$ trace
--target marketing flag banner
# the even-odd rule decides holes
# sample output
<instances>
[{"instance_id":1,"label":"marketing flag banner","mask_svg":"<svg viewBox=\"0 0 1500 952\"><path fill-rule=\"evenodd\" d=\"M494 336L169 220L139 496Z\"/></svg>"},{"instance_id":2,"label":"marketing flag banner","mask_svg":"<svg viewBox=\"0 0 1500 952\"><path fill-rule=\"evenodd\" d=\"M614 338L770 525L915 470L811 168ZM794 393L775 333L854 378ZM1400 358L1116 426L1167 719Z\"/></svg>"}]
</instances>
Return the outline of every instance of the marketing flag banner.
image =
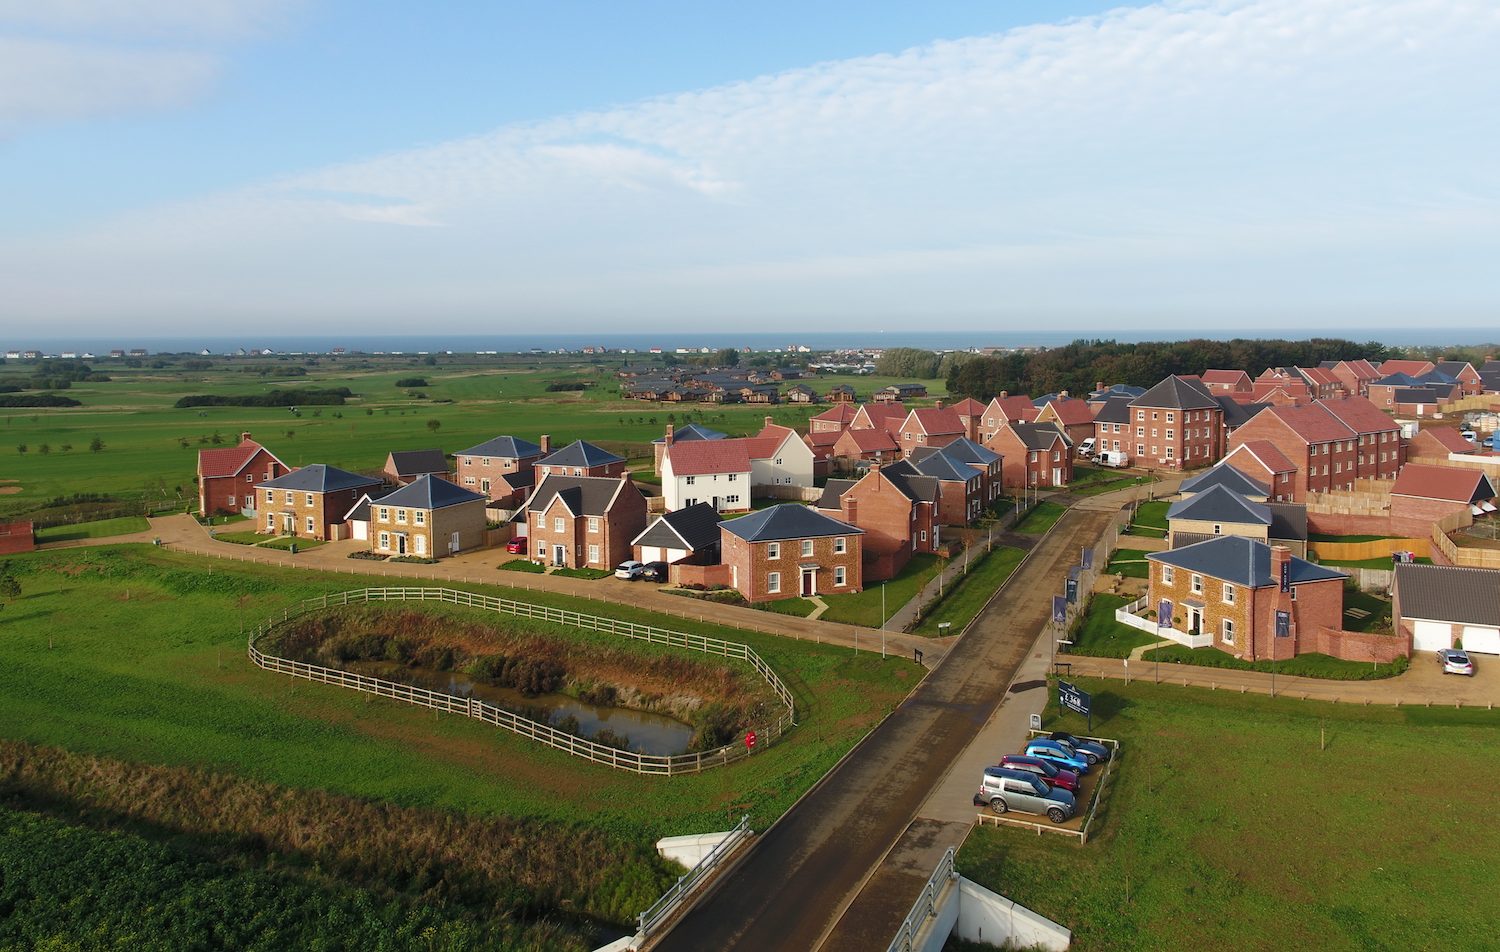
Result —
<instances>
[{"instance_id":1,"label":"marketing flag banner","mask_svg":"<svg viewBox=\"0 0 1500 952\"><path fill-rule=\"evenodd\" d=\"M1166 628L1171 627L1171 621L1172 605L1171 601L1163 599L1159 603L1157 623L1158 628Z\"/></svg>"},{"instance_id":2,"label":"marketing flag banner","mask_svg":"<svg viewBox=\"0 0 1500 952\"><path fill-rule=\"evenodd\" d=\"M1278 637L1289 637L1290 633L1290 616L1288 611L1279 610L1275 612L1275 635Z\"/></svg>"},{"instance_id":3,"label":"marketing flag banner","mask_svg":"<svg viewBox=\"0 0 1500 952\"><path fill-rule=\"evenodd\" d=\"M1067 602L1065 597L1060 595L1055 595L1052 599L1052 615L1053 621L1060 624L1066 622Z\"/></svg>"},{"instance_id":4,"label":"marketing flag banner","mask_svg":"<svg viewBox=\"0 0 1500 952\"><path fill-rule=\"evenodd\" d=\"M1289 575L1290 561L1282 563L1281 567L1280 586L1280 591L1285 593L1290 591L1290 582Z\"/></svg>"},{"instance_id":5,"label":"marketing flag banner","mask_svg":"<svg viewBox=\"0 0 1500 952\"><path fill-rule=\"evenodd\" d=\"M1068 578L1066 585L1066 601L1070 604L1076 603L1078 595L1078 587L1079 583L1077 578Z\"/></svg>"}]
</instances>

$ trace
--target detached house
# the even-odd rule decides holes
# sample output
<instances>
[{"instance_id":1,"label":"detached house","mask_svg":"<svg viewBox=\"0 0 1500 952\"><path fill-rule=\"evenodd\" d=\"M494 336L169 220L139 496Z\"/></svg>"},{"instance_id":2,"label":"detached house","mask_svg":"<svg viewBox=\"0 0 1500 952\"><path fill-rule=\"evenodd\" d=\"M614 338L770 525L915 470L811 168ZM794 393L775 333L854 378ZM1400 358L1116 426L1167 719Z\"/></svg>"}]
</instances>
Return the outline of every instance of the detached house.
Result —
<instances>
[{"instance_id":1,"label":"detached house","mask_svg":"<svg viewBox=\"0 0 1500 952\"><path fill-rule=\"evenodd\" d=\"M1345 392L1352 396L1367 396L1369 384L1383 376L1367 359L1324 361L1318 365L1333 374L1341 383Z\"/></svg>"},{"instance_id":2,"label":"detached house","mask_svg":"<svg viewBox=\"0 0 1500 952\"><path fill-rule=\"evenodd\" d=\"M841 433L850 426L857 415L858 409L850 401L835 402L832 407L811 417L808 424L810 433L832 432Z\"/></svg>"},{"instance_id":3,"label":"detached house","mask_svg":"<svg viewBox=\"0 0 1500 952\"><path fill-rule=\"evenodd\" d=\"M665 435L653 440L654 462L654 474L661 475L661 464L666 448L669 444L709 440L722 440L727 438L727 434L693 423L677 428L672 424L667 425Z\"/></svg>"},{"instance_id":4,"label":"detached house","mask_svg":"<svg viewBox=\"0 0 1500 952\"><path fill-rule=\"evenodd\" d=\"M547 475L610 478L619 477L626 470L626 459L585 441L578 440L555 452L550 453L534 463L538 481ZM541 438L544 451L550 446L550 437L545 435Z\"/></svg>"},{"instance_id":5,"label":"detached house","mask_svg":"<svg viewBox=\"0 0 1500 952\"><path fill-rule=\"evenodd\" d=\"M1236 393L1249 394L1253 389L1252 380L1245 370L1211 369L1204 371L1200 376L1201 381L1210 392L1216 395L1228 395Z\"/></svg>"},{"instance_id":6,"label":"detached house","mask_svg":"<svg viewBox=\"0 0 1500 952\"><path fill-rule=\"evenodd\" d=\"M1023 395L1011 396L1007 391L1002 391L999 395L991 400L986 406L979 425L979 442L988 445L992 436L1008 423L1035 422L1039 411L1029 397Z\"/></svg>"},{"instance_id":7,"label":"detached house","mask_svg":"<svg viewBox=\"0 0 1500 952\"><path fill-rule=\"evenodd\" d=\"M499 436L483 443L458 452L455 456L458 483L469 490L479 492L492 501L514 509L534 485L534 464L545 455L540 445L511 436Z\"/></svg>"},{"instance_id":8,"label":"detached house","mask_svg":"<svg viewBox=\"0 0 1500 952\"><path fill-rule=\"evenodd\" d=\"M985 505L986 479L984 471L969 464L962 455L949 453L950 445L940 448L917 448L905 462L916 473L939 480L939 503L938 520L942 525L963 526L979 518L983 513Z\"/></svg>"},{"instance_id":9,"label":"detached house","mask_svg":"<svg viewBox=\"0 0 1500 952\"><path fill-rule=\"evenodd\" d=\"M531 561L561 567L607 569L632 557L632 542L646 527L648 504L627 473L617 477L600 477L549 475L542 477L526 506L527 537Z\"/></svg>"},{"instance_id":10,"label":"detached house","mask_svg":"<svg viewBox=\"0 0 1500 952\"><path fill-rule=\"evenodd\" d=\"M1054 424L1034 423L1006 423L983 445L1002 457L1003 486L1008 489L1045 487L1054 488L1066 486L1072 479L1073 448L1062 432Z\"/></svg>"},{"instance_id":11,"label":"detached house","mask_svg":"<svg viewBox=\"0 0 1500 952\"><path fill-rule=\"evenodd\" d=\"M1218 402L1200 381L1180 376L1169 376L1130 403L1132 458L1138 465L1185 469L1213 465L1222 455L1223 411Z\"/></svg>"},{"instance_id":12,"label":"detached house","mask_svg":"<svg viewBox=\"0 0 1500 952\"><path fill-rule=\"evenodd\" d=\"M1278 478L1271 485L1275 498L1304 503L1308 494L1351 488L1357 478L1394 479L1401 466L1403 458L1399 425L1364 398L1350 397L1337 400L1318 401L1303 407L1268 407L1238 429L1232 437L1237 449L1228 458L1251 477L1266 481L1262 471L1240 465L1247 459L1237 451L1238 447L1267 441L1296 469L1289 485ZM1267 454L1256 450L1254 454L1264 466Z\"/></svg>"},{"instance_id":13,"label":"detached house","mask_svg":"<svg viewBox=\"0 0 1500 952\"><path fill-rule=\"evenodd\" d=\"M438 558L481 547L485 542L487 497L432 475L423 475L403 487L370 502L370 518L367 532L373 551L392 555L425 558Z\"/></svg>"},{"instance_id":14,"label":"detached house","mask_svg":"<svg viewBox=\"0 0 1500 952\"><path fill-rule=\"evenodd\" d=\"M804 505L786 504L771 507L721 524L721 548L723 564L729 568L731 585L752 603L795 597L857 592L862 590L862 530Z\"/></svg>"},{"instance_id":15,"label":"detached house","mask_svg":"<svg viewBox=\"0 0 1500 952\"><path fill-rule=\"evenodd\" d=\"M739 512L751 509L752 471L747 439L725 439L670 443L666 446L662 462L662 492L667 511L675 511L705 501L717 512Z\"/></svg>"},{"instance_id":16,"label":"detached house","mask_svg":"<svg viewBox=\"0 0 1500 952\"><path fill-rule=\"evenodd\" d=\"M1477 395L1484 391L1483 381L1479 373L1473 365L1466 361L1455 360L1437 362L1434 368L1436 372L1454 380L1459 384L1461 395Z\"/></svg>"},{"instance_id":17,"label":"detached house","mask_svg":"<svg viewBox=\"0 0 1500 952\"><path fill-rule=\"evenodd\" d=\"M909 455L918 447L942 447L957 439L965 438L966 433L964 423L956 412L944 407L941 400L935 408L912 409L897 430L897 438L904 454Z\"/></svg>"},{"instance_id":18,"label":"detached house","mask_svg":"<svg viewBox=\"0 0 1500 952\"><path fill-rule=\"evenodd\" d=\"M1305 555L1307 543L1307 519L1305 506L1287 503L1268 503L1250 498L1230 487L1238 481L1252 482L1231 468L1224 466L1225 476L1223 480L1198 491L1172 505L1167 512L1169 548L1177 548L1220 536L1238 536L1274 545L1284 545L1295 554ZM1253 484L1253 492L1262 492L1264 488Z\"/></svg>"},{"instance_id":19,"label":"detached house","mask_svg":"<svg viewBox=\"0 0 1500 952\"><path fill-rule=\"evenodd\" d=\"M400 486L408 485L423 476L436 476L447 480L450 473L447 461L443 452L438 449L410 451L394 451L389 454L383 470L389 481Z\"/></svg>"},{"instance_id":20,"label":"detached house","mask_svg":"<svg viewBox=\"0 0 1500 952\"><path fill-rule=\"evenodd\" d=\"M670 565L683 564L705 565L718 563L721 542L720 531L721 517L708 503L698 503L693 505L658 516L642 533L632 540L634 558L644 563L663 561Z\"/></svg>"},{"instance_id":21,"label":"detached house","mask_svg":"<svg viewBox=\"0 0 1500 952\"><path fill-rule=\"evenodd\" d=\"M1035 419L1039 423L1052 423L1062 430L1074 446L1095 435L1094 409L1087 401L1062 395L1048 402L1040 408Z\"/></svg>"},{"instance_id":22,"label":"detached house","mask_svg":"<svg viewBox=\"0 0 1500 952\"><path fill-rule=\"evenodd\" d=\"M937 516L941 488L937 479L916 473L907 460L887 466L876 464L860 480L830 480L817 507L820 512L865 531L862 546L863 578L866 583L888 580L898 574L916 553L935 553L940 545L940 525Z\"/></svg>"},{"instance_id":23,"label":"detached house","mask_svg":"<svg viewBox=\"0 0 1500 952\"><path fill-rule=\"evenodd\" d=\"M259 498L258 519L260 532L323 540L342 538L345 515L362 496L382 487L380 480L321 464L313 464L256 485L255 491Z\"/></svg>"},{"instance_id":24,"label":"detached house","mask_svg":"<svg viewBox=\"0 0 1500 952\"><path fill-rule=\"evenodd\" d=\"M231 448L200 450L197 469L200 513L205 516L223 513L239 513L244 510L255 510L255 483L271 480L289 470L271 451L252 439L248 432L241 434L240 444Z\"/></svg>"},{"instance_id":25,"label":"detached house","mask_svg":"<svg viewBox=\"0 0 1500 952\"><path fill-rule=\"evenodd\" d=\"M745 438L751 465L752 493L765 494L766 487L794 487L809 488L813 486L814 454L798 433L791 428L772 423L772 417L766 417L762 430L753 437Z\"/></svg>"}]
</instances>

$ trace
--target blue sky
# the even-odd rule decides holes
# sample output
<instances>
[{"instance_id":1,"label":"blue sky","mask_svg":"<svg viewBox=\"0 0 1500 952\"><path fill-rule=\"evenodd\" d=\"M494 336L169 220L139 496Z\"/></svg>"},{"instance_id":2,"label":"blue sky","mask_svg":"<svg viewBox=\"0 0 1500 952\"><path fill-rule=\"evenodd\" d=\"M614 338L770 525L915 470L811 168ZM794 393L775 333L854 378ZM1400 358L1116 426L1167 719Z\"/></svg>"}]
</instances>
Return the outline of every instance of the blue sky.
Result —
<instances>
[{"instance_id":1,"label":"blue sky","mask_svg":"<svg viewBox=\"0 0 1500 952\"><path fill-rule=\"evenodd\" d=\"M807 326L907 329L917 322L1012 331L1035 327L1193 329L1211 321L1292 330L1304 327L1495 326L1500 285L1491 275L1500 240L1497 175L1500 7L1476 0L1194 0L1132 5L1015 0L1005 3L353 3L282 0L0 0L0 333L32 326L172 335L210 320L282 333L299 329L425 330L665 328L791 330Z\"/></svg>"}]
</instances>

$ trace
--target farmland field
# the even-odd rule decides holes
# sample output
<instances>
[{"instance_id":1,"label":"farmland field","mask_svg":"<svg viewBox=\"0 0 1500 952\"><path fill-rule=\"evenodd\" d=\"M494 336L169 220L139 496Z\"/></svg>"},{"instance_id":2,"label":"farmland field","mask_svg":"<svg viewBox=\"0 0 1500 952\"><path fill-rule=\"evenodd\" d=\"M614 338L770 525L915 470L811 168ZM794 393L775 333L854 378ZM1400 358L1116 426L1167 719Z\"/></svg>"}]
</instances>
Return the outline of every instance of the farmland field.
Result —
<instances>
[{"instance_id":1,"label":"farmland field","mask_svg":"<svg viewBox=\"0 0 1500 952\"><path fill-rule=\"evenodd\" d=\"M1086 845L994 826L976 829L958 856L962 874L1070 928L1079 952L1098 950L1492 949L1500 924L1500 906L1482 898L1500 877L1500 831L1485 818L1500 802L1500 758L1471 755L1500 741L1500 713L1474 710L1359 708L1163 686L1082 681L1094 698L1094 734L1121 739L1124 749L1098 821L1102 826ZM1465 764L1464 783L1424 783L1420 795L1393 795L1391 766L1417 757ZM1048 726L1083 733L1084 719L1071 713Z\"/></svg>"}]
</instances>

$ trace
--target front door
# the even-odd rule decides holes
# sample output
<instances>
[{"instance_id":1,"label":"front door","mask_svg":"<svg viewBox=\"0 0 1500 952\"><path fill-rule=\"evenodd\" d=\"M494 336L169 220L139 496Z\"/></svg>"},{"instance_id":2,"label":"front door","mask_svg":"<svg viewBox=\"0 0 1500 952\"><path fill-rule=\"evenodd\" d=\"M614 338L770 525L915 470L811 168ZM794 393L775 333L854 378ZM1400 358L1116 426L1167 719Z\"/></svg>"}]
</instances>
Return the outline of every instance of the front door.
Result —
<instances>
[{"instance_id":1,"label":"front door","mask_svg":"<svg viewBox=\"0 0 1500 952\"><path fill-rule=\"evenodd\" d=\"M566 559L566 548L562 545L553 545L553 560L552 565L561 567L565 565Z\"/></svg>"},{"instance_id":2,"label":"front door","mask_svg":"<svg viewBox=\"0 0 1500 952\"><path fill-rule=\"evenodd\" d=\"M1062 470L1058 467L1053 467L1052 472L1051 485L1056 487L1063 485Z\"/></svg>"},{"instance_id":3,"label":"front door","mask_svg":"<svg viewBox=\"0 0 1500 952\"><path fill-rule=\"evenodd\" d=\"M490 478L481 478L480 485L481 491L487 498L490 494L491 484Z\"/></svg>"},{"instance_id":4,"label":"front door","mask_svg":"<svg viewBox=\"0 0 1500 952\"><path fill-rule=\"evenodd\" d=\"M1191 635L1197 635L1201 633L1202 621L1201 611L1195 607L1188 610L1188 633Z\"/></svg>"},{"instance_id":5,"label":"front door","mask_svg":"<svg viewBox=\"0 0 1500 952\"><path fill-rule=\"evenodd\" d=\"M450 553L457 553L460 548L460 533L456 531L451 533L449 549Z\"/></svg>"},{"instance_id":6,"label":"front door","mask_svg":"<svg viewBox=\"0 0 1500 952\"><path fill-rule=\"evenodd\" d=\"M712 504L715 511L720 511L720 497L714 496L712 499Z\"/></svg>"},{"instance_id":7,"label":"front door","mask_svg":"<svg viewBox=\"0 0 1500 952\"><path fill-rule=\"evenodd\" d=\"M284 513L282 531L284 535L295 535L295 515L291 513Z\"/></svg>"},{"instance_id":8,"label":"front door","mask_svg":"<svg viewBox=\"0 0 1500 952\"><path fill-rule=\"evenodd\" d=\"M396 536L397 550L397 555L407 555L407 536L403 533L398 533Z\"/></svg>"},{"instance_id":9,"label":"front door","mask_svg":"<svg viewBox=\"0 0 1500 952\"><path fill-rule=\"evenodd\" d=\"M815 577L815 570L811 569L803 569L801 573L801 596L806 597L816 594Z\"/></svg>"}]
</instances>

